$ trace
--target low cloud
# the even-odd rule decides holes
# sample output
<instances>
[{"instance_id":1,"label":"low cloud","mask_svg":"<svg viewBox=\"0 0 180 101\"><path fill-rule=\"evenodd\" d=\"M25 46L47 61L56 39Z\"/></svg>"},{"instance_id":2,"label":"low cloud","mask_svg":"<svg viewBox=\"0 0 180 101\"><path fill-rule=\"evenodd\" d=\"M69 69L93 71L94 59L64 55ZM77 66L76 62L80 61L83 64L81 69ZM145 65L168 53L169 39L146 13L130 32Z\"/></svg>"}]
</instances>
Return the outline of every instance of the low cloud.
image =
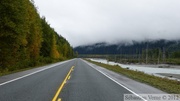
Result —
<instances>
[{"instance_id":1,"label":"low cloud","mask_svg":"<svg viewBox=\"0 0 180 101\"><path fill-rule=\"evenodd\" d=\"M45 16L48 21L55 30L69 41L72 46L84 45L91 44L99 42L103 42L114 43L124 41L130 41L134 40L139 41L150 39L154 40L157 39L169 39L167 40L176 39L180 39L180 12L179 14L180 8L180 0L45 0L47 1L39 0L34 0L39 12L43 16Z\"/></svg>"}]
</instances>

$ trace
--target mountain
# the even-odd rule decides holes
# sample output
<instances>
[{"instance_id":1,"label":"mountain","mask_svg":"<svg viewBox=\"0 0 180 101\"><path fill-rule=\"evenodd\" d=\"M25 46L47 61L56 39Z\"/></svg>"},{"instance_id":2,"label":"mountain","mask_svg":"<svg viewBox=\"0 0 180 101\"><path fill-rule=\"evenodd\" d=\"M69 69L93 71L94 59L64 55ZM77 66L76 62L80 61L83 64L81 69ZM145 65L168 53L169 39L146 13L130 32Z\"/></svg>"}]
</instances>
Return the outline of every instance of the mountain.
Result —
<instances>
[{"instance_id":1,"label":"mountain","mask_svg":"<svg viewBox=\"0 0 180 101\"><path fill-rule=\"evenodd\" d=\"M80 54L103 54L101 55L106 54L135 54L139 53L137 54L142 54L143 51L147 49L150 50L156 49L164 51L162 50L164 50L169 53L176 52L174 51L179 51L180 49L180 40L166 40L162 39L160 40L148 41L150 40L140 42L134 41L133 40L131 44L127 43L110 44L104 42L100 43L92 44L93 45L79 46L74 48L74 51L77 51L79 55Z\"/></svg>"}]
</instances>

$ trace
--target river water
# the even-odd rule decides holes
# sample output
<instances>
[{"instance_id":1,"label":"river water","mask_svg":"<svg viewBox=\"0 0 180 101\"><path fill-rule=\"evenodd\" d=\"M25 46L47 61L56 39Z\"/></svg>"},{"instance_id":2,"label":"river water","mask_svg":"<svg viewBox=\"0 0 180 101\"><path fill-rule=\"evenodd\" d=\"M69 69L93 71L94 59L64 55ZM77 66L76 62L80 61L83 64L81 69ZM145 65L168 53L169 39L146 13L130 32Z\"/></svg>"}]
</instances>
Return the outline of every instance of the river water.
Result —
<instances>
[{"instance_id":1,"label":"river water","mask_svg":"<svg viewBox=\"0 0 180 101\"><path fill-rule=\"evenodd\" d=\"M167 76L161 75L159 74L171 74L180 75L180 69L176 68L157 68L160 66L156 65L150 65L152 66L148 65L150 66L146 65L142 65L128 64L123 64L117 63L110 61L108 62L107 60L103 59L97 59L91 58L90 60L103 63L113 65L118 65L123 68L128 68L132 70L141 71L148 74L162 77L166 77ZM168 78L173 79L180 80L180 79L171 77L167 77Z\"/></svg>"}]
</instances>

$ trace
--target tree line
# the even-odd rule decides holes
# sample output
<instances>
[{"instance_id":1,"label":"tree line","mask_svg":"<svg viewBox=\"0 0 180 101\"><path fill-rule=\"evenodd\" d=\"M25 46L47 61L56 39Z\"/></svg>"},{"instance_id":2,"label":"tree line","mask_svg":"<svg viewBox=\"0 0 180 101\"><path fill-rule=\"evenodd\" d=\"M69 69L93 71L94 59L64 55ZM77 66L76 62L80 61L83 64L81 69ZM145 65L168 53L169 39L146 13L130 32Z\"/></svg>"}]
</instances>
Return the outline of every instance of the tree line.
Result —
<instances>
[{"instance_id":1,"label":"tree line","mask_svg":"<svg viewBox=\"0 0 180 101\"><path fill-rule=\"evenodd\" d=\"M165 40L161 39L163 40L145 41L139 42L133 41L133 43L132 44L128 44L122 43L109 45L105 43L98 43L91 45L81 46L74 48L74 51L76 51L79 53L79 57L99 57L106 58L109 60L111 60L123 63L144 63L157 64L161 63L176 64L180 64L180 40Z\"/></svg>"},{"instance_id":2,"label":"tree line","mask_svg":"<svg viewBox=\"0 0 180 101\"><path fill-rule=\"evenodd\" d=\"M25 0L0 0L0 72L5 71L11 71L19 69L22 69L27 67L39 65L67 59L72 58L74 54L73 49L70 45L66 39L61 36L52 28L50 26L47 22L45 18L41 18L35 6L34 5L33 1Z\"/></svg>"}]
</instances>

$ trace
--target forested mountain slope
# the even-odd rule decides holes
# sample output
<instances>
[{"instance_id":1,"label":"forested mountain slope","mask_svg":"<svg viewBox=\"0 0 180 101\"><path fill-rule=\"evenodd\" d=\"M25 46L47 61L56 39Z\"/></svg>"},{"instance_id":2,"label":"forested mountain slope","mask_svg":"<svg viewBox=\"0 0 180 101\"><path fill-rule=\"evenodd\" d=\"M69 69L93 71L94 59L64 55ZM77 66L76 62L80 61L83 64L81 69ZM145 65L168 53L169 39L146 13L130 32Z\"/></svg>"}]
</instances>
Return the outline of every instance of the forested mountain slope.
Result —
<instances>
[{"instance_id":1,"label":"forested mountain slope","mask_svg":"<svg viewBox=\"0 0 180 101\"><path fill-rule=\"evenodd\" d=\"M72 48L66 39L61 36L52 28L50 26L46 21L45 18L41 18L35 6L34 5L33 1L25 0L0 0L0 71L12 71L18 69L25 68L31 66L35 66L41 64L48 63L74 57L73 56L73 50Z\"/></svg>"},{"instance_id":2,"label":"forested mountain slope","mask_svg":"<svg viewBox=\"0 0 180 101\"><path fill-rule=\"evenodd\" d=\"M80 46L74 48L74 51L76 51L80 54L132 54L130 55L137 54L142 54L147 48L149 52L152 51L156 52L160 50L160 51L164 51L163 50L168 54L173 54L175 52L179 52L180 50L180 40L165 40L161 39L163 40L146 41L138 42L134 41L131 43L121 43L113 44L101 43L97 43L92 45Z\"/></svg>"},{"instance_id":3,"label":"forested mountain slope","mask_svg":"<svg viewBox=\"0 0 180 101\"><path fill-rule=\"evenodd\" d=\"M157 64L161 63L176 64L180 65L180 41L178 40L165 40L161 39L163 40L144 41L140 42L133 41L132 43L119 43L115 44L99 43L95 43L97 44L83 46L75 47L74 50L75 51L79 54L79 57L84 57L84 58L88 57L95 58L105 58L113 61L117 61L121 63L146 63Z\"/></svg>"}]
</instances>

